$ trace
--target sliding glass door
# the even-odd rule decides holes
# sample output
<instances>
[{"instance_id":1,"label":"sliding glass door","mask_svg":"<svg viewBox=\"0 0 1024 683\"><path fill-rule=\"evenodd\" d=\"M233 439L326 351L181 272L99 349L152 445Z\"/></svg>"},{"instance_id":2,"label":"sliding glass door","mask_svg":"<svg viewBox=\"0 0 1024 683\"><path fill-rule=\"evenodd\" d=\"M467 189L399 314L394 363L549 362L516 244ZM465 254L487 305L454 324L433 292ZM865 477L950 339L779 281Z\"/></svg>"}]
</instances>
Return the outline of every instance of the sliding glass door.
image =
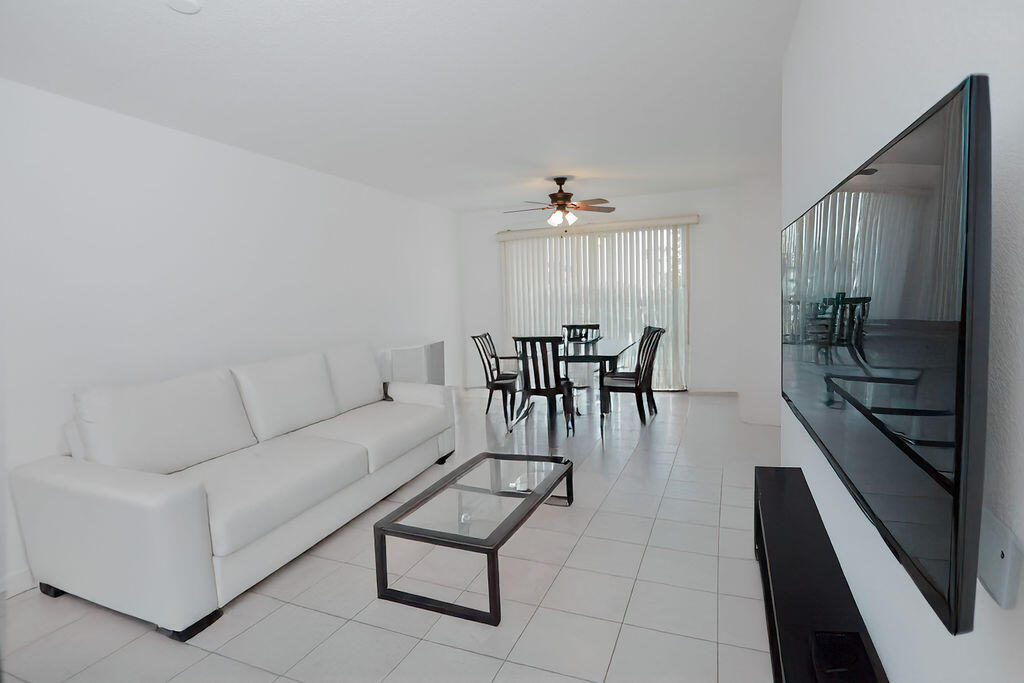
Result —
<instances>
[{"instance_id":1,"label":"sliding glass door","mask_svg":"<svg viewBox=\"0 0 1024 683\"><path fill-rule=\"evenodd\" d=\"M501 243L504 304L508 329L511 334L561 334L561 325L569 323L599 323L605 341L601 349L610 349L614 343L637 340L645 324L667 328L658 351L654 377L655 389L685 389L687 302L687 225L678 225L614 231L601 231L511 239Z\"/></svg>"}]
</instances>

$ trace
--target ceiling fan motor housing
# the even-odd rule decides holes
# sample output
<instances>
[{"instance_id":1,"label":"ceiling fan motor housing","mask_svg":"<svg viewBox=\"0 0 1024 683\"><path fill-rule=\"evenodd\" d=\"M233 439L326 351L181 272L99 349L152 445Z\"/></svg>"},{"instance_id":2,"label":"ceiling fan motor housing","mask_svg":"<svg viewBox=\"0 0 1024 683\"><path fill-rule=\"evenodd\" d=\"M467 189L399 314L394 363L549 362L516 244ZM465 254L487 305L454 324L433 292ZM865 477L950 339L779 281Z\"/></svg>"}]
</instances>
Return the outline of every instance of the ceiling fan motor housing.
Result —
<instances>
[{"instance_id":1,"label":"ceiling fan motor housing","mask_svg":"<svg viewBox=\"0 0 1024 683\"><path fill-rule=\"evenodd\" d=\"M564 211L566 207L571 201L573 193L564 191L563 186L569 177L554 177L553 179L559 190L548 195L552 205L559 209Z\"/></svg>"},{"instance_id":2,"label":"ceiling fan motor housing","mask_svg":"<svg viewBox=\"0 0 1024 683\"><path fill-rule=\"evenodd\" d=\"M615 211L615 207L605 206L595 206L609 203L606 199L601 198L589 199L572 202L573 193L565 191L563 186L573 176L561 176L548 179L554 181L558 187L557 191L548 195L550 203L540 208L507 210L503 213L517 213L527 211L554 210L552 217L559 212L564 213L571 211L582 211L608 213ZM576 219L575 214L570 214L569 218L573 223ZM540 202L526 201L530 204L543 204Z\"/></svg>"}]
</instances>

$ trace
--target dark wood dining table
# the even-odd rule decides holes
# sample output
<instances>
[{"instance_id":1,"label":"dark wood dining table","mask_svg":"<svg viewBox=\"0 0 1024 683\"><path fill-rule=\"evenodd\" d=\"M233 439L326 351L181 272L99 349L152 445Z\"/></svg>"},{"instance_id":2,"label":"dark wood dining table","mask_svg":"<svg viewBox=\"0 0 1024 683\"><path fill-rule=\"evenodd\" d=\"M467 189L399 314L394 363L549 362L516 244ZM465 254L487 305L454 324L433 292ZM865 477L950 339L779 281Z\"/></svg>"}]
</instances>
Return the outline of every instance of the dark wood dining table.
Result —
<instances>
[{"instance_id":1,"label":"dark wood dining table","mask_svg":"<svg viewBox=\"0 0 1024 683\"><path fill-rule=\"evenodd\" d=\"M613 341L609 341L611 348L618 349L613 352L608 352L609 345L601 345L602 337L598 337L592 340L567 342L566 354L562 357L566 363L595 364L599 365L599 387L604 386L604 378L608 373L616 371L619 356L636 343L636 339L621 347ZM601 391L600 400L600 408L602 413L608 413L610 409L610 392ZM604 346L603 350L598 348Z\"/></svg>"},{"instance_id":2,"label":"dark wood dining table","mask_svg":"<svg viewBox=\"0 0 1024 683\"><path fill-rule=\"evenodd\" d=\"M614 341L606 341L602 344L604 338L599 336L585 341L572 341L566 342L566 352L561 358L568 364L574 363L583 364L597 364L599 368L599 387L603 385L603 380L608 373L616 371L619 356L635 344L636 340L631 341L622 346ZM519 405L512 419L509 430L529 416L533 408L533 403L524 399ZM602 414L610 412L610 393L602 391L600 397L600 409ZM616 349L612 352L607 352L608 347ZM581 414L577 406L576 413Z\"/></svg>"}]
</instances>

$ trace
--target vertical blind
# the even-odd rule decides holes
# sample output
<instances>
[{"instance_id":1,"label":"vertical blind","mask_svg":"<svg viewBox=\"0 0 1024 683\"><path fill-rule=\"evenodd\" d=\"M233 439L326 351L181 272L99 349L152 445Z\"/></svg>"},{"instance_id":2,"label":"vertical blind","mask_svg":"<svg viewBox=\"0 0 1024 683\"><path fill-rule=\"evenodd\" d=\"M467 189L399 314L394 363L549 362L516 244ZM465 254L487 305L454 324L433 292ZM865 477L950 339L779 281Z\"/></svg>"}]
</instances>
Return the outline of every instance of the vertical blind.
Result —
<instances>
[{"instance_id":1,"label":"vertical blind","mask_svg":"<svg viewBox=\"0 0 1024 683\"><path fill-rule=\"evenodd\" d=\"M851 297L871 296L871 316L876 319L899 318L918 320L958 320L962 275L962 232L957 219L940 220L936 229L936 201L940 212L948 204L958 201L907 189L901 192L838 191L828 196L782 234L784 303L783 334L791 338L801 338L806 320L805 304L842 292Z\"/></svg>"},{"instance_id":2,"label":"vertical blind","mask_svg":"<svg viewBox=\"0 0 1024 683\"><path fill-rule=\"evenodd\" d=\"M599 323L605 341L599 348L610 351L615 344L638 340L645 324L666 328L657 354L653 382L654 389L685 389L687 302L687 246L688 224L635 229L530 237L501 242L503 290L507 328L512 335L561 335L563 323Z\"/></svg>"}]
</instances>

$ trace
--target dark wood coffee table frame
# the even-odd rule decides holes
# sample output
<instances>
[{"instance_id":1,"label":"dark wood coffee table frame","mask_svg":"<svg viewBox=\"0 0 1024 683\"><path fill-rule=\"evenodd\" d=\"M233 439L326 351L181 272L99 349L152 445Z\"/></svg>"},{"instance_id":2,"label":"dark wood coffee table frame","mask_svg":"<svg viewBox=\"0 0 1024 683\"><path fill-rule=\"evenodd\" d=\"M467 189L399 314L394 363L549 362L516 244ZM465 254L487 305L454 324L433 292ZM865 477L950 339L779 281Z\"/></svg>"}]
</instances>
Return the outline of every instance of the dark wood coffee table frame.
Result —
<instances>
[{"instance_id":1,"label":"dark wood coffee table frame","mask_svg":"<svg viewBox=\"0 0 1024 683\"><path fill-rule=\"evenodd\" d=\"M477 455L374 524L373 530L378 598L491 625L499 625L501 618L498 561L498 551L542 503L569 506L573 500L572 461L561 457L533 455L519 455L485 452ZM480 553L486 556L489 610L479 610L388 587L386 541L388 536ZM518 506L484 539L406 525L397 521L429 501L440 492L449 488L476 491L493 495L523 498L524 502ZM487 459L514 461L556 463L554 470L533 490L522 491L486 489L456 483L461 476ZM553 491L564 480L566 484L566 496L552 496Z\"/></svg>"}]
</instances>

